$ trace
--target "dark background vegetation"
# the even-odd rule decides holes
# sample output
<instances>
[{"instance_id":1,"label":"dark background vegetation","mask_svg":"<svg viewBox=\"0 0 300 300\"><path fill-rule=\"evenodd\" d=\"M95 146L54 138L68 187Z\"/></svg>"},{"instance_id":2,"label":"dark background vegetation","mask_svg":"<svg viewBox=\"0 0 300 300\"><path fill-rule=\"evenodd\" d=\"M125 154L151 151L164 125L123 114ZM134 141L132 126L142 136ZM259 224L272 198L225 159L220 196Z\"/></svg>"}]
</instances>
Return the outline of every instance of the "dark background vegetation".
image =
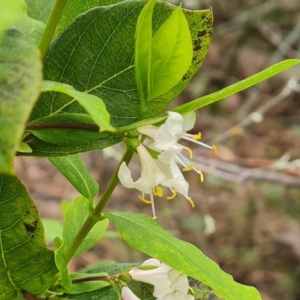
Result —
<instances>
[{"instance_id":1,"label":"dark background vegetation","mask_svg":"<svg viewBox=\"0 0 300 300\"><path fill-rule=\"evenodd\" d=\"M156 199L157 221L165 230L182 239L196 245L239 282L256 286L265 300L300 300L300 89L299 80L300 70L298 66L266 82L198 111L197 123L193 132L201 131L205 142L218 145L219 156L191 145L194 150L196 164L205 174L204 184L200 182L197 174L187 173L193 199L196 206L193 210L186 200L179 196L174 200ZM300 58L300 1L294 0L267 1L249 0L229 0L201 1L185 0L184 6L196 9L213 8L215 19L213 41L204 64L189 86L175 102L182 103L223 88L286 58ZM61 220L61 199L71 200L77 195L75 190L53 166L45 159L18 157L15 162L18 174L28 188L40 211L42 217ZM111 260L119 262L136 262L147 258L126 246L111 227L105 238L92 250L74 260L70 267L76 270L99 260ZM82 154L88 168L100 185L100 195L117 166L115 158L122 154L122 145L104 151ZM108 210L123 210L151 215L151 208L137 200L138 192L118 186L108 206ZM204 215L211 215L216 223L216 229L211 235L205 234ZM132 170L140 171L135 159L131 165Z\"/></svg>"}]
</instances>

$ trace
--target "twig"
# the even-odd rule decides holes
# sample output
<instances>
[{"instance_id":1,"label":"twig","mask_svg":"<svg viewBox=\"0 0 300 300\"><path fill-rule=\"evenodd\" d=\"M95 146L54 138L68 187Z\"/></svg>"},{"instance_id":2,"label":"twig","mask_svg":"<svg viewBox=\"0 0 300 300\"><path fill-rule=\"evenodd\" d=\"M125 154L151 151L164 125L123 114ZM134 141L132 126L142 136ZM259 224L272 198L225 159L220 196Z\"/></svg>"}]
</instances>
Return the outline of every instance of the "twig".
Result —
<instances>
[{"instance_id":1,"label":"twig","mask_svg":"<svg viewBox=\"0 0 300 300\"><path fill-rule=\"evenodd\" d=\"M294 187L300 187L300 181L299 177L292 176L281 173L277 171L273 171L259 168L255 169L252 169L238 166L234 164L214 159L208 158L201 156L197 156L195 160L197 164L197 168L201 169L204 173L212 175L222 179L235 182L240 183L246 180L259 181L263 181L275 183L285 186Z\"/></svg>"},{"instance_id":2,"label":"twig","mask_svg":"<svg viewBox=\"0 0 300 300\"><path fill-rule=\"evenodd\" d=\"M253 112L246 117L240 122L236 125L227 130L217 137L211 141L214 143L218 143L222 142L227 139L233 135L237 132L240 132L246 127L253 123L260 123L263 119L263 115L273 107L283 100L290 96L295 91L299 90L299 85L293 76L287 83L280 93L271 99L262 106L257 111Z\"/></svg>"}]
</instances>

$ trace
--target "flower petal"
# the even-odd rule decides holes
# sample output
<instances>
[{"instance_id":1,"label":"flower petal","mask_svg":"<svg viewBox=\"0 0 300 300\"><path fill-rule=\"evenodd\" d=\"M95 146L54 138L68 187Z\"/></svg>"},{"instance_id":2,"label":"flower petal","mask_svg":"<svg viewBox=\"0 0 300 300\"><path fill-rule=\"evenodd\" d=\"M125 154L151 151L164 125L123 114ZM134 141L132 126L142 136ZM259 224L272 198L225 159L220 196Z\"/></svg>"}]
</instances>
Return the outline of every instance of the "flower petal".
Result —
<instances>
[{"instance_id":1,"label":"flower petal","mask_svg":"<svg viewBox=\"0 0 300 300\"><path fill-rule=\"evenodd\" d=\"M123 300L140 300L140 298L139 298L130 290L128 286L124 286L122 287L121 298Z\"/></svg>"},{"instance_id":2,"label":"flower petal","mask_svg":"<svg viewBox=\"0 0 300 300\"><path fill-rule=\"evenodd\" d=\"M186 132L190 130L194 127L196 120L196 113L193 111L183 115L183 131Z\"/></svg>"},{"instance_id":3,"label":"flower petal","mask_svg":"<svg viewBox=\"0 0 300 300\"><path fill-rule=\"evenodd\" d=\"M179 136L184 132L183 123L184 125L184 120L182 115L178 113L170 111L169 110L168 115L169 115L165 123L165 125L167 129L172 136Z\"/></svg>"}]
</instances>

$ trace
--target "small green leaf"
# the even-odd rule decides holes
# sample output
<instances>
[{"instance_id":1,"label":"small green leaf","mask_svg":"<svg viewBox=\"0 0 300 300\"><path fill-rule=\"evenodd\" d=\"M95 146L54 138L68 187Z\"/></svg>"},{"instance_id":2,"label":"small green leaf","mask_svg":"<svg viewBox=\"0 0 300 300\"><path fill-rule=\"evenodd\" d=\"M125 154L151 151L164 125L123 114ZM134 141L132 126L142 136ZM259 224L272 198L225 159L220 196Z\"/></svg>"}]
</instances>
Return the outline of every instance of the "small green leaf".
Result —
<instances>
[{"instance_id":1,"label":"small green leaf","mask_svg":"<svg viewBox=\"0 0 300 300\"><path fill-rule=\"evenodd\" d=\"M72 113L60 113L41 118L27 124L26 129L34 135L43 141L49 143L56 145L66 146L74 146L81 145L95 141L96 141L107 136L109 134L106 132L99 132L99 127L97 126L89 115L80 114ZM28 136L28 140L32 141L32 136ZM51 156L50 152L47 156Z\"/></svg>"},{"instance_id":2,"label":"small green leaf","mask_svg":"<svg viewBox=\"0 0 300 300\"><path fill-rule=\"evenodd\" d=\"M115 131L114 127L110 125L110 116L106 109L106 107L102 99L94 95L89 94L84 92L80 92L76 90L71 86L66 84L50 81L44 81L42 89L43 92L47 92L54 91L58 92L63 93L75 99L90 115L96 124L100 127L100 131ZM73 103L71 100L69 104ZM53 112L54 115L57 112Z\"/></svg>"},{"instance_id":3,"label":"small green leaf","mask_svg":"<svg viewBox=\"0 0 300 300\"><path fill-rule=\"evenodd\" d=\"M44 228L45 234L46 239L47 243L53 243L54 239L57 237L62 238L62 235L63 227L61 222L57 220L53 219L45 219L43 218L42 220Z\"/></svg>"},{"instance_id":4,"label":"small green leaf","mask_svg":"<svg viewBox=\"0 0 300 300\"><path fill-rule=\"evenodd\" d=\"M221 90L216 92L199 98L182 105L176 107L172 110L182 114L196 110L215 102L230 96L257 84L286 70L300 63L300 59L287 59L272 66L262 71L243 80L229 86Z\"/></svg>"},{"instance_id":5,"label":"small green leaf","mask_svg":"<svg viewBox=\"0 0 300 300\"><path fill-rule=\"evenodd\" d=\"M71 147L72 146L76 146L85 145L94 141L96 141L107 136L107 133L102 133L93 131L76 129L76 130L67 128L63 129L53 128L49 129L29 130L35 136L44 142L56 145L67 146ZM51 153L47 153L49 154L45 156L51 156ZM29 140L32 141L31 137Z\"/></svg>"},{"instance_id":6,"label":"small green leaf","mask_svg":"<svg viewBox=\"0 0 300 300\"><path fill-rule=\"evenodd\" d=\"M8 175L0 175L0 240L0 300L13 300L17 295L19 289L24 290L36 295L40 295L44 294L52 283L55 275L58 271L55 266L54 259L54 252L46 247L43 226L35 206L26 189L16 176Z\"/></svg>"},{"instance_id":7,"label":"small green leaf","mask_svg":"<svg viewBox=\"0 0 300 300\"><path fill-rule=\"evenodd\" d=\"M40 39L43 33L45 26L46 25L42 22L32 18L28 16L27 12L27 8L26 4L24 0L19 0L23 7L22 12L22 16L21 16L11 24L10 28L12 28L16 29L22 33L24 38L30 43L34 45L38 45Z\"/></svg>"},{"instance_id":8,"label":"small green leaf","mask_svg":"<svg viewBox=\"0 0 300 300\"><path fill-rule=\"evenodd\" d=\"M27 5L28 16L34 19L41 21L46 24L47 21L50 15L50 14L55 2L55 0L26 0L24 1L28 4Z\"/></svg>"},{"instance_id":9,"label":"small green leaf","mask_svg":"<svg viewBox=\"0 0 300 300\"><path fill-rule=\"evenodd\" d=\"M118 288L115 284L114 286L109 286L99 290L75 295L64 295L65 299L80 300L85 300L89 299L98 300L114 300L119 299L120 293ZM86 276L93 276L98 273L102 273L104 272L110 275L115 275L133 267L139 264L135 263L124 263L114 264L102 263L100 266L91 268L86 272ZM152 294L146 293L150 290L148 289L145 293L145 289L138 289L142 293L138 296L142 299L153 300ZM129 285L132 286L130 281Z\"/></svg>"},{"instance_id":10,"label":"small green leaf","mask_svg":"<svg viewBox=\"0 0 300 300\"><path fill-rule=\"evenodd\" d=\"M14 21L18 20L19 16L20 18L24 12L24 4L19 0L12 0L8 1L5 1L5 3L2 1L0 5L0 43L4 32L7 28L11 26L11 25Z\"/></svg>"},{"instance_id":11,"label":"small green leaf","mask_svg":"<svg viewBox=\"0 0 300 300\"><path fill-rule=\"evenodd\" d=\"M69 181L76 189L76 190L86 198L92 201L98 195L99 187L98 183L95 181L87 170L81 159L79 155L75 154L77 155L73 155L61 157L57 157L49 158L50 162L56 166Z\"/></svg>"},{"instance_id":12,"label":"small green leaf","mask_svg":"<svg viewBox=\"0 0 300 300\"><path fill-rule=\"evenodd\" d=\"M65 245L63 241L63 240L58 237L54 238L54 242L57 248L55 251L55 264L59 271L59 275L60 277L58 281L64 288L65 289L69 291L72 289L72 284L70 276L69 276L67 264L65 256Z\"/></svg>"},{"instance_id":13,"label":"small green leaf","mask_svg":"<svg viewBox=\"0 0 300 300\"><path fill-rule=\"evenodd\" d=\"M134 55L135 63L135 75L138 89L141 100L141 109L142 113L145 113L146 105L150 97L150 86L151 64L152 33L152 15L155 3L155 0L150 0L144 7L141 12L138 18L136 27L135 36L135 51Z\"/></svg>"},{"instance_id":14,"label":"small green leaf","mask_svg":"<svg viewBox=\"0 0 300 300\"><path fill-rule=\"evenodd\" d=\"M29 145L23 142L22 141L17 149L17 152L26 153L31 153L32 151L32 150Z\"/></svg>"},{"instance_id":15,"label":"small green leaf","mask_svg":"<svg viewBox=\"0 0 300 300\"><path fill-rule=\"evenodd\" d=\"M98 139L94 141L91 141L86 144L74 145L67 144L61 145L57 145L45 142L31 135L27 137L24 141L29 144L33 151L32 153L26 153L27 156L32 155L30 156L45 157L54 157L61 156L70 155L83 152L103 149L118 143L121 142L121 138L115 135L106 135L106 133L97 133L104 137ZM63 138L63 132L61 129L61 138ZM74 136L74 130L72 134ZM20 156L23 153L19 153ZM83 136L81 140L82 142Z\"/></svg>"},{"instance_id":16,"label":"small green leaf","mask_svg":"<svg viewBox=\"0 0 300 300\"><path fill-rule=\"evenodd\" d=\"M153 99L167 92L180 82L182 78L187 72L191 66L193 55L193 46L189 26L181 7L181 5L172 12L170 17L166 20L155 34L152 41L151 68L151 89L150 98Z\"/></svg>"},{"instance_id":17,"label":"small green leaf","mask_svg":"<svg viewBox=\"0 0 300 300\"><path fill-rule=\"evenodd\" d=\"M221 296L228 300L257 300L262 299L255 288L242 285L234 281L232 277L221 270L218 265L203 254L198 248L193 245L173 237L167 233L152 219L146 215L124 212L106 213L112 221L124 240L133 248L160 260L166 264L179 271L198 280L211 287Z\"/></svg>"},{"instance_id":18,"label":"small green leaf","mask_svg":"<svg viewBox=\"0 0 300 300\"><path fill-rule=\"evenodd\" d=\"M12 173L12 162L14 155L20 144L24 128L32 108L39 95L42 79L42 66L39 57L38 50L27 42L17 30L8 30L0 45L0 173Z\"/></svg>"},{"instance_id":19,"label":"small green leaf","mask_svg":"<svg viewBox=\"0 0 300 300\"><path fill-rule=\"evenodd\" d=\"M88 216L90 211L89 206L89 201L85 197L79 196L74 200L68 208L66 212L65 217L63 228L63 237L66 249L71 245L76 235L79 231L84 222ZM82 243L76 251L75 255L78 255L88 250L96 244L100 239L103 235L107 228L109 221L105 219L96 223Z\"/></svg>"},{"instance_id":20,"label":"small green leaf","mask_svg":"<svg viewBox=\"0 0 300 300\"><path fill-rule=\"evenodd\" d=\"M99 290L105 287L111 286L111 284L107 281L105 281L100 278L104 278L108 276L108 274L106 273L96 273L92 274L82 273L73 273L75 274L70 274L70 278L72 282L75 280L86 278L88 280L89 278L89 281L84 281L80 282L72 283L72 287L71 290L67 290L67 291L62 288L59 288L55 289L55 292L67 292L67 294L76 294L87 293L92 291Z\"/></svg>"}]
</instances>

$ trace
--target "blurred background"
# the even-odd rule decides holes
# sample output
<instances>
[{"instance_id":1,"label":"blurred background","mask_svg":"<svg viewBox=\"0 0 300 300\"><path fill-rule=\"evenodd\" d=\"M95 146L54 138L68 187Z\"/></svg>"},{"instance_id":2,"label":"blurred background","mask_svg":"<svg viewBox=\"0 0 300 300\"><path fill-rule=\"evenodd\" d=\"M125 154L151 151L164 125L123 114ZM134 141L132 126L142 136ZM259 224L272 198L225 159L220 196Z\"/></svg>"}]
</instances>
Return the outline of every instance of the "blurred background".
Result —
<instances>
[{"instance_id":1,"label":"blurred background","mask_svg":"<svg viewBox=\"0 0 300 300\"><path fill-rule=\"evenodd\" d=\"M194 152L195 165L204 172L205 180L201 183L198 175L190 171L186 174L191 186L190 193L195 203L195 209L181 196L171 201L156 198L157 223L174 235L197 246L239 282L256 286L265 300L300 300L300 294L300 83L300 70L298 66L254 87L198 111L197 123L192 132L201 132L205 143L218 145L218 154L190 145ZM269 1L255 0L212 0L208 1L184 0L182 6L192 9L206 9L212 7L214 14L214 31L212 44L203 65L186 90L173 103L180 104L219 90L262 70L270 65L287 58L300 58L300 1L292 0ZM77 196L77 192L45 158L17 157L15 163L18 174L38 206L42 218L62 220L62 207ZM70 269L77 270L100 260L110 260L120 262L136 262L144 260L145 256L129 248L111 226L104 239L90 251L73 260ZM117 166L117 159L122 153L122 144L103 151L82 154L87 167L100 186L100 196ZM151 208L139 201L137 192L118 186L107 208L111 211L130 211L152 215ZM49 232L49 238L60 230L58 223L51 223L54 232ZM137 160L133 160L130 166L133 171L139 172ZM180 1L169 1L178 5Z\"/></svg>"}]
</instances>

